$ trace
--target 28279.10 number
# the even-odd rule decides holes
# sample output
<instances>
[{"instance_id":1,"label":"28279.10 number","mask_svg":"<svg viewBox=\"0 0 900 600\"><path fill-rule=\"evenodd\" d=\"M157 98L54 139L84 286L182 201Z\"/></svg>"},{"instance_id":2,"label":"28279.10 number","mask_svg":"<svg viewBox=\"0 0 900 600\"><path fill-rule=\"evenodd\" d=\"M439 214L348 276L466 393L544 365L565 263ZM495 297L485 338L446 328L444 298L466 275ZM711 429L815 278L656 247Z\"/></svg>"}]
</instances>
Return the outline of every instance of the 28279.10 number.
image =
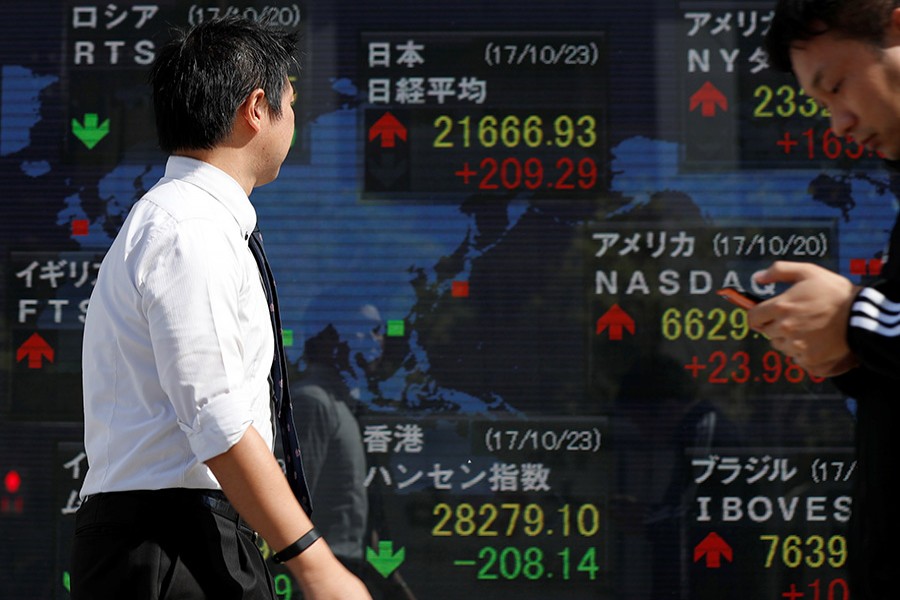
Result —
<instances>
[{"instance_id":1,"label":"28279.10 number","mask_svg":"<svg viewBox=\"0 0 900 600\"><path fill-rule=\"evenodd\" d=\"M555 535L565 537L592 537L600 534L600 511L596 505L589 503L579 505L564 504L551 514L554 529L550 529L546 512L539 504L502 503L498 504L490 503L473 504L468 502L461 502L454 507L448 503L442 502L435 505L432 515L438 518L430 534L436 537L458 536L463 537L512 537L521 533L530 538L540 535Z\"/></svg>"}]
</instances>

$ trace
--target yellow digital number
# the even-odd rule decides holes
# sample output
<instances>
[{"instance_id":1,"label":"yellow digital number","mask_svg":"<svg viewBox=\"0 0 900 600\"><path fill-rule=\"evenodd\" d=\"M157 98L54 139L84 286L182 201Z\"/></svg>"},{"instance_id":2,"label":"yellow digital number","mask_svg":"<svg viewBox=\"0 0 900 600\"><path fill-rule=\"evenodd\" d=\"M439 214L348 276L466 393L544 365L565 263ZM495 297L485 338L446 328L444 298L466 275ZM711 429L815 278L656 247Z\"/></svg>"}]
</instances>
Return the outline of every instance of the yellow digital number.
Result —
<instances>
[{"instance_id":1,"label":"yellow digital number","mask_svg":"<svg viewBox=\"0 0 900 600\"><path fill-rule=\"evenodd\" d=\"M706 340L711 341L724 341L729 337L735 340L743 340L751 333L744 309L736 308L728 312L720 308L713 308L708 313L698 308L691 308L684 312L674 307L664 311L661 320L662 337L673 342L684 337L692 341Z\"/></svg>"},{"instance_id":2,"label":"yellow digital number","mask_svg":"<svg viewBox=\"0 0 900 600\"><path fill-rule=\"evenodd\" d=\"M761 535L760 540L768 544L768 549L764 563L764 568L774 568L777 557L786 568L794 569L803 566L810 568L819 568L825 565L826 561L831 568L843 568L847 558L847 549L846 538L841 535L834 535L826 539L819 535L811 535L804 539L796 535L789 535L782 538L778 535Z\"/></svg>"},{"instance_id":3,"label":"yellow digital number","mask_svg":"<svg viewBox=\"0 0 900 600\"><path fill-rule=\"evenodd\" d=\"M581 147L586 148L592 147L597 143L596 120L592 115L583 115L577 119L577 125L582 128L582 130L578 137L578 142Z\"/></svg>"},{"instance_id":4,"label":"yellow digital number","mask_svg":"<svg viewBox=\"0 0 900 600\"><path fill-rule=\"evenodd\" d=\"M804 118L823 117L830 117L830 113L813 99L807 96L804 90L786 84L773 89L770 85L758 85L754 92L753 97L758 100L752 115L757 118L772 118L777 117L790 118L798 114Z\"/></svg>"},{"instance_id":5,"label":"yellow digital number","mask_svg":"<svg viewBox=\"0 0 900 600\"><path fill-rule=\"evenodd\" d=\"M452 148L454 144L449 138L453 128L453 121L448 115L440 115L435 120L433 125L439 131L433 144L435 148Z\"/></svg>"}]
</instances>

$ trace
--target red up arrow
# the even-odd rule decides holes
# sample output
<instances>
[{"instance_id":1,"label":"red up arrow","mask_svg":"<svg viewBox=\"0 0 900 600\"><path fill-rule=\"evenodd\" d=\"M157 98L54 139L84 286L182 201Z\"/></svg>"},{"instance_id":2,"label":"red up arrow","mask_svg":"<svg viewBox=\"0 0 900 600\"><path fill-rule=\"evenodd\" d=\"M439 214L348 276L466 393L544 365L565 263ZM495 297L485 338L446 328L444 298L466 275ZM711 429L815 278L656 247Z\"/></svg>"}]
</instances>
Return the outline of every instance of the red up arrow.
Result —
<instances>
[{"instance_id":1,"label":"red up arrow","mask_svg":"<svg viewBox=\"0 0 900 600\"><path fill-rule=\"evenodd\" d=\"M699 105L701 108L701 113L703 117L714 117L716 112L716 105L723 111L728 111L728 102L726 96L713 85L707 81L700 89L691 96L690 101L690 111L694 111Z\"/></svg>"},{"instance_id":2,"label":"red up arrow","mask_svg":"<svg viewBox=\"0 0 900 600\"><path fill-rule=\"evenodd\" d=\"M732 549L716 532L711 532L694 548L694 562L698 561L705 556L707 568L719 568L721 565L721 558L723 557L731 563L733 559Z\"/></svg>"},{"instance_id":3,"label":"red up arrow","mask_svg":"<svg viewBox=\"0 0 900 600\"><path fill-rule=\"evenodd\" d=\"M388 111L376 121L369 130L368 139L372 141L381 136L381 148L391 148L395 146L397 137L406 142L407 136L407 129Z\"/></svg>"},{"instance_id":4,"label":"red up arrow","mask_svg":"<svg viewBox=\"0 0 900 600\"><path fill-rule=\"evenodd\" d=\"M609 339L616 341L623 339L623 329L634 335L635 331L635 322L618 304L614 304L605 314L598 319L596 326L596 334L602 334L608 327L609 331Z\"/></svg>"},{"instance_id":5,"label":"red up arrow","mask_svg":"<svg viewBox=\"0 0 900 600\"><path fill-rule=\"evenodd\" d=\"M41 368L43 363L42 358L45 358L51 362L54 360L54 349L39 335L35 332L17 349L17 362L21 362L26 356L28 360L28 368L33 369L37 369Z\"/></svg>"}]
</instances>

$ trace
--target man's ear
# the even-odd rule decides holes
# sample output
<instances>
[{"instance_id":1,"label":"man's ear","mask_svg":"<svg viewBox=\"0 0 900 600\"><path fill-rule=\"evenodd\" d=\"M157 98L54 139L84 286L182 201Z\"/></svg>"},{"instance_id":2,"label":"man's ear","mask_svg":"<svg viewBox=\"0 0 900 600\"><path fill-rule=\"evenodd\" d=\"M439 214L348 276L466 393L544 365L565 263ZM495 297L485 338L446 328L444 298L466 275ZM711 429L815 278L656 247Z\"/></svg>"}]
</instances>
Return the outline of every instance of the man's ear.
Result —
<instances>
[{"instance_id":1,"label":"man's ear","mask_svg":"<svg viewBox=\"0 0 900 600\"><path fill-rule=\"evenodd\" d=\"M891 46L900 44L900 8L894 8L891 13L891 17L888 26L885 37L885 46Z\"/></svg>"},{"instance_id":2,"label":"man's ear","mask_svg":"<svg viewBox=\"0 0 900 600\"><path fill-rule=\"evenodd\" d=\"M268 105L263 88L257 88L252 91L242 105L238 108L238 118L243 120L253 131L258 132L262 126L262 122L265 117Z\"/></svg>"}]
</instances>

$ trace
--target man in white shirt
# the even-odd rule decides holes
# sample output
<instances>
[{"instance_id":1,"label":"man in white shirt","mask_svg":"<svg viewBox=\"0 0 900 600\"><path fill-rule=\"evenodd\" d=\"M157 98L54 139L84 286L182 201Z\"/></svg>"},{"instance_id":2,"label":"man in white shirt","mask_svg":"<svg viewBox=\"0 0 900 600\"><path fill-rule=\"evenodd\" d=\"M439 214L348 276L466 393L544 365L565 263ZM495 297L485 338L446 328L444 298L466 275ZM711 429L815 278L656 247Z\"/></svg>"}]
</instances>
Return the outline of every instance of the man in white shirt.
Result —
<instances>
[{"instance_id":1,"label":"man in white shirt","mask_svg":"<svg viewBox=\"0 0 900 600\"><path fill-rule=\"evenodd\" d=\"M256 543L256 531L278 552L311 600L371 598L362 583L339 563L293 494L272 450L274 433L269 375L276 347L269 305L248 240L256 225L256 213L248 197L254 188L274 180L291 144L294 123L289 72L294 62L295 37L242 18L208 20L161 48L151 73L160 147L170 155L164 176L133 208L103 262L86 317L83 354L85 443L89 466L81 494L73 553L72 598L275 598L271 577Z\"/></svg>"}]
</instances>

